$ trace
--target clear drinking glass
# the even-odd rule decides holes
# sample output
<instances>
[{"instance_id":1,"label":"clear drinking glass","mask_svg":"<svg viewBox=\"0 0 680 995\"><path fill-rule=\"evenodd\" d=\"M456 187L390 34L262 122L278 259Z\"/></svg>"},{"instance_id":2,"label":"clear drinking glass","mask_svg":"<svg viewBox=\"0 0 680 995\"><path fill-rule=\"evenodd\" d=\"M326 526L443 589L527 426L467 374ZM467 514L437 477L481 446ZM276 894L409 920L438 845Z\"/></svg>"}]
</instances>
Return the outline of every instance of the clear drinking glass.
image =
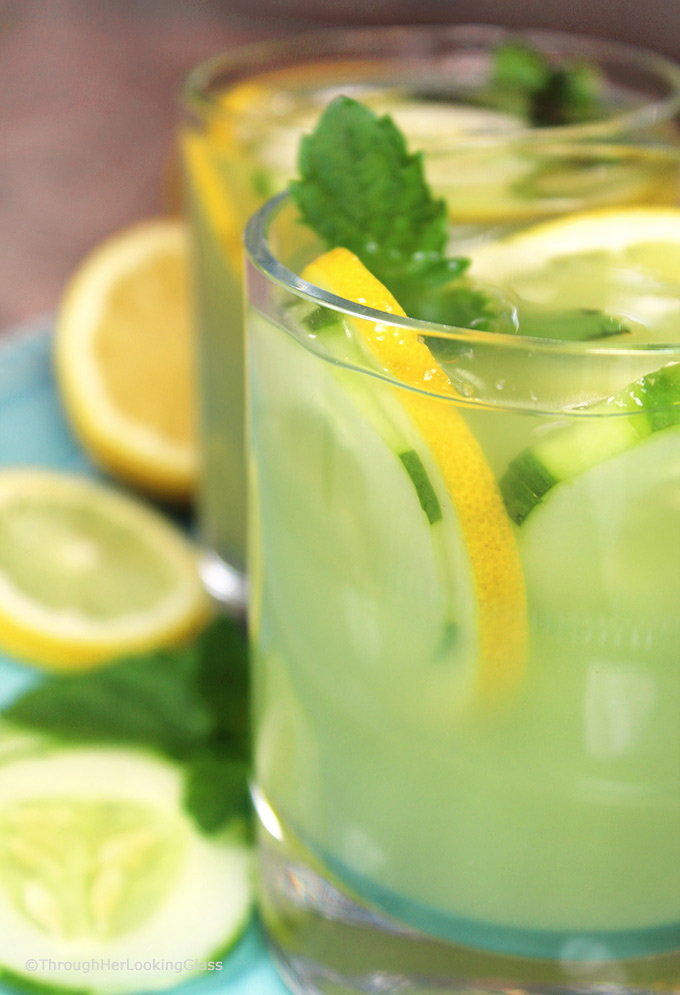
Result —
<instances>
[{"instance_id":1,"label":"clear drinking glass","mask_svg":"<svg viewBox=\"0 0 680 995\"><path fill-rule=\"evenodd\" d=\"M677 609L680 554L680 365L680 280L672 276L680 254L646 247L643 265L628 258L609 273L611 308L626 313L633 332L598 341L562 341L433 325L372 310L322 290L298 275L323 249L283 194L255 213L246 230L250 538L249 568L261 915L279 967L294 991L304 993L618 993L677 992L680 982L680 614ZM566 147L515 146L514 153L540 176L574 171L658 169L669 193L678 175L677 153L629 147ZM532 288L539 305L569 285L567 306L590 306L605 277L596 253L579 272L549 268ZM494 237L493 223L477 236ZM493 285L493 265L483 275Z\"/></svg>"},{"instance_id":2,"label":"clear drinking glass","mask_svg":"<svg viewBox=\"0 0 680 995\"><path fill-rule=\"evenodd\" d=\"M673 115L678 108L680 88L677 66L658 55L606 41L538 31L516 32L485 26L432 27L423 26L329 31L238 49L195 69L183 90L184 121L182 139L190 214L193 222L202 416L202 476L199 511L206 552L203 571L207 586L223 601L242 603L245 599L245 459L243 447L243 362L241 285L241 236L247 217L269 196L283 189L295 172L299 135L310 129L329 100L340 91L393 115L415 148L444 151L455 145L461 150L455 171L432 164L429 178L437 193L446 196L472 238L480 225L508 226L522 220L528 213L559 213L579 202L606 203L612 200L666 198L651 185L642 194L639 168L613 175L592 161L589 173L580 170L544 174L542 198L526 192L527 181L536 182L512 151L516 138L529 137L538 143L553 143L557 139L607 141L625 138L642 143L657 137L674 138ZM587 60L601 76L601 109L596 118L582 123L533 128L514 108L498 107L498 93L491 93L495 50L508 40L528 44L558 60Z\"/></svg>"}]
</instances>

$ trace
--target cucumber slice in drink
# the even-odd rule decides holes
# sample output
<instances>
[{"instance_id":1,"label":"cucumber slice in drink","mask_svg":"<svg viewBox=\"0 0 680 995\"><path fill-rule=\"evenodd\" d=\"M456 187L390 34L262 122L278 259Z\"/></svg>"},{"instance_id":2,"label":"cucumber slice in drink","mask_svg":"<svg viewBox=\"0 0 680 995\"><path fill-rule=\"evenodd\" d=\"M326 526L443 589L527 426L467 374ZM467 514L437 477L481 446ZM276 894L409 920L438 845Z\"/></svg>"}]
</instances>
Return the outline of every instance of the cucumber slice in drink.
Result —
<instances>
[{"instance_id":1,"label":"cucumber slice in drink","mask_svg":"<svg viewBox=\"0 0 680 995\"><path fill-rule=\"evenodd\" d=\"M310 690L334 696L338 687L351 688L352 709L367 722L420 722L426 713L434 730L439 720L448 730L452 717L478 698L497 699L516 686L523 672L523 585L513 538L495 482L460 416L444 401L429 399L418 406L419 422L405 401L407 391L347 367L366 368L367 351L356 329L297 307L288 312L292 338L254 314L251 319L252 437L258 476L253 492L256 503L253 515L253 547L266 549L267 574L259 577L257 557L252 585L255 614L277 628L277 643ZM451 491L454 462L467 489L463 495ZM476 514L483 520L486 545L480 546ZM499 568L479 573L491 560ZM387 660L392 679L384 681ZM307 349L293 338L307 338Z\"/></svg>"},{"instance_id":2,"label":"cucumber slice in drink","mask_svg":"<svg viewBox=\"0 0 680 995\"><path fill-rule=\"evenodd\" d=\"M262 614L277 631L277 643L294 669L298 686L314 696L333 696L344 686L365 722L375 723L397 713L405 722L414 722L430 693L437 709L449 716L457 701L467 699L475 679L474 667L465 664L476 659L476 615L469 568L455 519L445 498L436 468L389 388L312 354L278 328L253 315L250 337L254 356L251 425L253 449L258 453L258 478L251 495L258 500L252 516L256 545L266 550L267 573L250 578L255 604L263 600ZM417 451L426 477L445 513L432 525L419 490L400 455ZM331 344L327 329L320 347L341 355L342 343ZM384 681L385 659L390 661L391 681ZM435 660L437 665L424 672L424 660ZM445 645L445 634L454 629L456 636ZM452 577L445 564L450 556Z\"/></svg>"},{"instance_id":3,"label":"cucumber slice in drink","mask_svg":"<svg viewBox=\"0 0 680 995\"><path fill-rule=\"evenodd\" d=\"M519 525L557 484L571 479L602 462L634 446L651 434L680 422L680 364L672 364L642 377L604 402L594 406L575 423L550 433L512 460L500 482L501 490L510 517Z\"/></svg>"},{"instance_id":4,"label":"cucumber slice in drink","mask_svg":"<svg viewBox=\"0 0 680 995\"><path fill-rule=\"evenodd\" d=\"M546 627L563 642L580 634L600 649L603 660L613 653L648 652L653 662L664 647L665 658L675 661L679 631L677 604L677 565L680 558L680 536L677 526L677 512L680 495L680 424L652 434L642 443L604 460L551 492L549 498L537 505L517 532L532 612L539 627Z\"/></svg>"},{"instance_id":5,"label":"cucumber slice in drink","mask_svg":"<svg viewBox=\"0 0 680 995\"><path fill-rule=\"evenodd\" d=\"M357 99L380 115L389 115L413 147L435 149L439 146L448 151L452 140L468 138L472 136L511 136L521 130L524 125L522 119L514 115L485 108L417 99L407 100L385 91L378 90L374 93L367 92L357 95ZM326 95L325 100L301 108L277 128L268 127L260 144L259 153L261 162L275 174L288 181L296 175L300 136L314 129L324 105L339 93L341 89Z\"/></svg>"},{"instance_id":6,"label":"cucumber slice in drink","mask_svg":"<svg viewBox=\"0 0 680 995\"><path fill-rule=\"evenodd\" d=\"M61 747L9 760L0 767L0 974L18 986L29 983L49 989L118 993L167 987L192 974L208 971L241 934L249 918L251 901L248 849L235 835L207 838L197 830L182 808L183 779L179 768L156 757L130 749ZM72 964L86 962L89 966L79 971ZM118 961L118 969L106 965Z\"/></svg>"}]
</instances>

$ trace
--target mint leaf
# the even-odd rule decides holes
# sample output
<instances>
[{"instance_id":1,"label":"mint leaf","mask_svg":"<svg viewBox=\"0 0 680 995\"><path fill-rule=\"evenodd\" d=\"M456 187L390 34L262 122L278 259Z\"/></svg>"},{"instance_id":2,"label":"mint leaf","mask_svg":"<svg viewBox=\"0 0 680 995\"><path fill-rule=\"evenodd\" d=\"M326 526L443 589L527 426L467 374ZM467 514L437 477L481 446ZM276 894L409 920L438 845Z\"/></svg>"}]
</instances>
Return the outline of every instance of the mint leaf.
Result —
<instances>
[{"instance_id":1,"label":"mint leaf","mask_svg":"<svg viewBox=\"0 0 680 995\"><path fill-rule=\"evenodd\" d=\"M248 767L244 762L227 756L222 757L207 755L194 760L188 767L185 783L184 804L189 813L206 833L216 832L232 821L240 819L248 826L250 811L250 799L248 787Z\"/></svg>"},{"instance_id":2,"label":"mint leaf","mask_svg":"<svg viewBox=\"0 0 680 995\"><path fill-rule=\"evenodd\" d=\"M196 683L196 687L211 713L212 720L209 744L212 751L220 755L226 752L234 758L245 761L249 758L250 748L249 670L249 657L247 640L243 629L232 620L225 617L206 630L201 638Z\"/></svg>"},{"instance_id":3,"label":"mint leaf","mask_svg":"<svg viewBox=\"0 0 680 995\"><path fill-rule=\"evenodd\" d=\"M544 55L524 44L509 42L498 46L493 53L492 84L507 92L524 95L539 91L546 85L549 74L549 65Z\"/></svg>"},{"instance_id":4,"label":"mint leaf","mask_svg":"<svg viewBox=\"0 0 680 995\"><path fill-rule=\"evenodd\" d=\"M410 316L419 317L418 304L423 294L450 282L466 270L468 260L446 257L447 217L445 202L432 196L424 177L421 153L409 153L403 136L389 117L378 117L369 109L348 97L337 97L325 110L314 132L302 139L299 158L300 179L292 184L291 192L304 221L320 235L328 247L343 246L356 254L364 264L395 296Z\"/></svg>"},{"instance_id":5,"label":"mint leaf","mask_svg":"<svg viewBox=\"0 0 680 995\"><path fill-rule=\"evenodd\" d=\"M196 686L199 658L197 646L187 648L160 650L143 656L127 658L90 672L52 678L26 693L4 711L4 716L12 722L50 734L63 741L81 743L119 743L158 750L175 759L182 759L202 745L213 731L214 719L210 707Z\"/></svg>"},{"instance_id":6,"label":"mint leaf","mask_svg":"<svg viewBox=\"0 0 680 995\"><path fill-rule=\"evenodd\" d=\"M424 178L421 155L408 153L404 138L389 117L378 118L372 111L348 97L339 97L327 107L314 132L301 140L300 178L290 189L304 221L320 235L329 248L343 246L356 254L363 263L394 295L410 317L460 328L585 342L627 332L616 319L595 310L581 309L519 314L498 293L474 284L466 274L469 259L445 257L448 221L444 201L434 199ZM497 78L535 95L548 92L555 85L556 73L542 54L514 44L497 50ZM456 359L462 346L452 339L424 336L424 340L440 364ZM321 309L306 318L311 331L322 334L327 322ZM585 96L590 90L576 69L560 77L572 88L582 82Z\"/></svg>"},{"instance_id":7,"label":"mint leaf","mask_svg":"<svg viewBox=\"0 0 680 995\"><path fill-rule=\"evenodd\" d=\"M599 74L593 66L582 60L566 61L556 64L546 55L522 43L510 42L495 49L491 85L491 99L494 104L526 117L534 126L556 126L590 120L598 115L600 81Z\"/></svg>"},{"instance_id":8,"label":"mint leaf","mask_svg":"<svg viewBox=\"0 0 680 995\"><path fill-rule=\"evenodd\" d=\"M527 311L520 308L518 318L513 322L508 314L505 327L501 328L496 318L492 327L482 328L485 322L481 321L476 325L484 330L501 331L506 334L516 334L528 337L566 341L591 341L619 335L629 334L629 330L617 318L593 309L568 309L549 311ZM425 336L424 340L436 360L448 374L447 363L456 363L467 346L454 339L434 336Z\"/></svg>"},{"instance_id":9,"label":"mint leaf","mask_svg":"<svg viewBox=\"0 0 680 995\"><path fill-rule=\"evenodd\" d=\"M595 97L595 77L586 66L577 66L570 68L557 68L551 71L543 87L531 94L530 103L530 121L539 126L557 126L589 120L596 116L597 104Z\"/></svg>"},{"instance_id":10,"label":"mint leaf","mask_svg":"<svg viewBox=\"0 0 680 995\"><path fill-rule=\"evenodd\" d=\"M165 649L115 661L94 671L50 679L26 693L3 711L6 720L51 735L61 742L130 746L153 750L185 765L185 800L189 812L206 831L214 831L227 822L247 813L247 776L250 754L247 639L239 624L228 618L220 618L188 646Z\"/></svg>"},{"instance_id":11,"label":"mint leaf","mask_svg":"<svg viewBox=\"0 0 680 995\"><path fill-rule=\"evenodd\" d=\"M434 292L421 294L419 302L418 317L422 319L449 325L463 329L511 333L516 331L512 307L500 298L487 291L473 285L466 280L459 280ZM429 345L431 337L425 337Z\"/></svg>"}]
</instances>

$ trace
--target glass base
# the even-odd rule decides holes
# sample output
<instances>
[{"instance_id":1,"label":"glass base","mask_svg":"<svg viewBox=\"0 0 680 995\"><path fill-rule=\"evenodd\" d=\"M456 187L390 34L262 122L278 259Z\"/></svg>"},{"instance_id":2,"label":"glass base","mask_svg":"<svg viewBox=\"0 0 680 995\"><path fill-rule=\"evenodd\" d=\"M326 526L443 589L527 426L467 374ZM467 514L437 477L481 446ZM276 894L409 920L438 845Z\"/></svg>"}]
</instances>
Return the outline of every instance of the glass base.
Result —
<instances>
[{"instance_id":1,"label":"glass base","mask_svg":"<svg viewBox=\"0 0 680 995\"><path fill-rule=\"evenodd\" d=\"M275 962L286 984L298 995L475 995L626 995L677 994L680 990L680 949L655 956L627 959L603 959L553 960L519 956L466 947L423 933L389 916L348 889L324 869L319 860L286 827L257 788L253 795L258 817L260 911Z\"/></svg>"},{"instance_id":2,"label":"glass base","mask_svg":"<svg viewBox=\"0 0 680 995\"><path fill-rule=\"evenodd\" d=\"M481 979L446 979L424 978L379 972L360 978L352 978L328 971L318 964L298 957L289 957L275 945L270 942L269 947L276 969L284 982L294 995L677 995L678 988L663 990L625 986L610 983L570 986L525 985L518 987L515 983Z\"/></svg>"},{"instance_id":3,"label":"glass base","mask_svg":"<svg viewBox=\"0 0 680 995\"><path fill-rule=\"evenodd\" d=\"M248 597L248 582L244 574L224 561L217 553L211 550L206 550L202 553L199 565L199 571L204 587L220 609L226 613L241 616L245 614Z\"/></svg>"}]
</instances>

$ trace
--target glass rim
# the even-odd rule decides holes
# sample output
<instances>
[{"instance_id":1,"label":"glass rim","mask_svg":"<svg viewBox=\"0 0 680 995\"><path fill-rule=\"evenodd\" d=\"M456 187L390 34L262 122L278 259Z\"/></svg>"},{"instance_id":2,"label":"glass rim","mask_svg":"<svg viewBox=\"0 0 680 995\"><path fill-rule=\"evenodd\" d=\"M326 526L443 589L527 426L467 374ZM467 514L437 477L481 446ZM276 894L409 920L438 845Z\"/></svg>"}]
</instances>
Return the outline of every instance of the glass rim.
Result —
<instances>
[{"instance_id":1,"label":"glass rim","mask_svg":"<svg viewBox=\"0 0 680 995\"><path fill-rule=\"evenodd\" d=\"M231 123L249 119L251 110L225 107L210 89L218 77L226 72L233 73L232 85L299 66L331 53L353 58L370 53L378 38L396 46L412 38L432 36L462 46L485 45L490 49L506 40L526 41L541 49L582 58L618 60L643 69L667 85L669 93L635 107L617 111L597 120L561 125L523 127L512 133L512 141L528 142L591 136L601 134L614 135L651 126L669 120L680 108L680 63L651 49L624 42L570 32L472 23L456 25L415 25L340 27L294 33L281 38L242 44L199 63L186 77L179 91L180 107L204 123L219 120ZM510 136L489 132L456 140L456 147L481 141L506 144ZM257 120L260 125L281 125L286 123L286 112L271 111Z\"/></svg>"},{"instance_id":2,"label":"glass rim","mask_svg":"<svg viewBox=\"0 0 680 995\"><path fill-rule=\"evenodd\" d=\"M406 329L416 335L425 335L469 345L490 346L511 351L531 352L532 355L598 357L621 358L644 355L675 357L680 361L680 338L675 342L631 342L625 345L596 345L596 340L574 341L502 333L448 325L388 313L354 302L331 293L305 280L278 260L269 245L269 227L285 207L293 204L290 192L283 191L266 202L250 217L244 232L243 241L245 254L252 264L268 279L281 288L310 303L354 317Z\"/></svg>"}]
</instances>

